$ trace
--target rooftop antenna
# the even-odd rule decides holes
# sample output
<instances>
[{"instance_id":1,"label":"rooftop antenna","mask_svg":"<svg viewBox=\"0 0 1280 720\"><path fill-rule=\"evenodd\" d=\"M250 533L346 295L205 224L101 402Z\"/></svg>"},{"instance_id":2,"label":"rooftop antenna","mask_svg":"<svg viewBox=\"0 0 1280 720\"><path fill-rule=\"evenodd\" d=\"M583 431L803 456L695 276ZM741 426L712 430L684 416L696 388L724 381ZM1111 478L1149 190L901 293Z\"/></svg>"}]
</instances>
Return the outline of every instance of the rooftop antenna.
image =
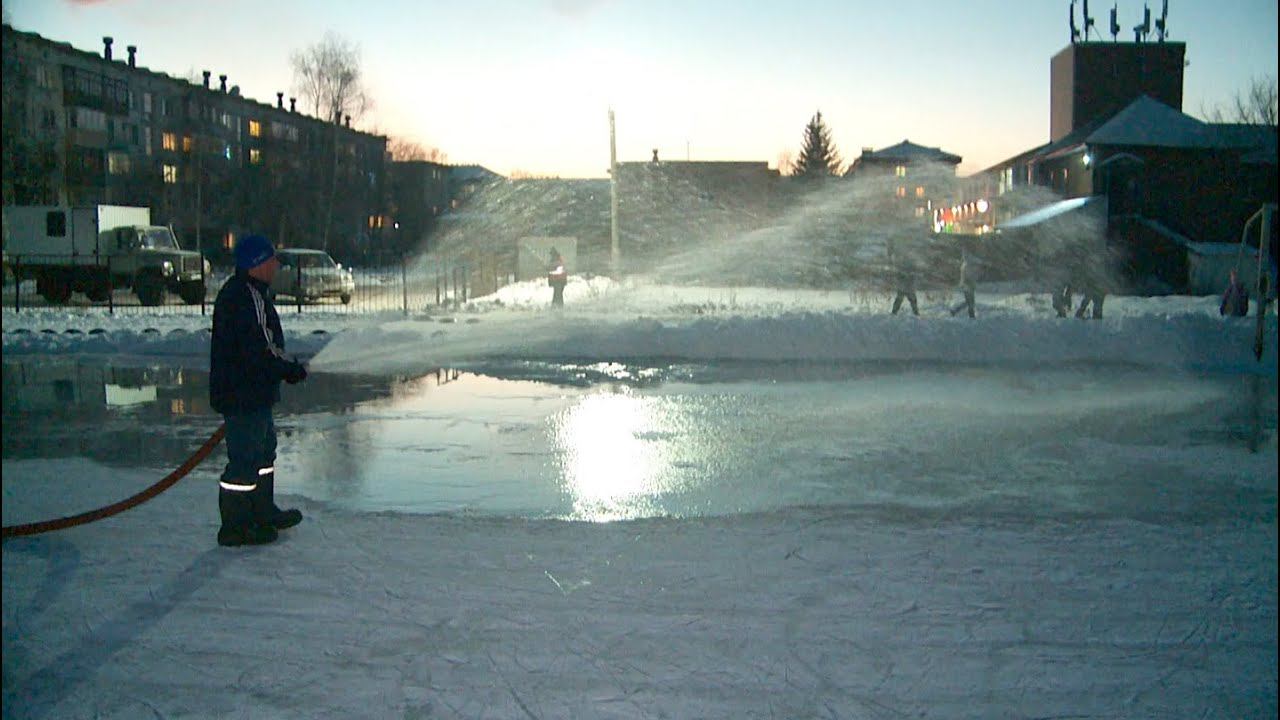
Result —
<instances>
[{"instance_id":1,"label":"rooftop antenna","mask_svg":"<svg viewBox=\"0 0 1280 720\"><path fill-rule=\"evenodd\" d=\"M1110 30L1114 43L1121 29L1118 20L1118 13L1117 8L1114 4L1110 12Z\"/></svg>"},{"instance_id":2,"label":"rooftop antenna","mask_svg":"<svg viewBox=\"0 0 1280 720\"><path fill-rule=\"evenodd\" d=\"M1075 16L1074 12L1075 8L1075 0L1071 0L1069 7L1069 21L1071 40L1071 44L1076 44L1080 38L1080 33L1077 28L1075 22Z\"/></svg>"},{"instance_id":3,"label":"rooftop antenna","mask_svg":"<svg viewBox=\"0 0 1280 720\"><path fill-rule=\"evenodd\" d=\"M1134 27L1135 38L1135 42L1144 42L1150 32L1151 24L1150 9L1144 2L1143 23Z\"/></svg>"},{"instance_id":4,"label":"rooftop antenna","mask_svg":"<svg viewBox=\"0 0 1280 720\"><path fill-rule=\"evenodd\" d=\"M1089 14L1088 0L1083 0L1084 32L1084 37L1085 41L1088 41L1090 29L1094 27L1095 23L1094 19Z\"/></svg>"},{"instance_id":5,"label":"rooftop antenna","mask_svg":"<svg viewBox=\"0 0 1280 720\"><path fill-rule=\"evenodd\" d=\"M1155 21L1155 25L1159 42L1164 42L1167 34L1167 22L1168 0L1163 0L1161 17Z\"/></svg>"}]
</instances>

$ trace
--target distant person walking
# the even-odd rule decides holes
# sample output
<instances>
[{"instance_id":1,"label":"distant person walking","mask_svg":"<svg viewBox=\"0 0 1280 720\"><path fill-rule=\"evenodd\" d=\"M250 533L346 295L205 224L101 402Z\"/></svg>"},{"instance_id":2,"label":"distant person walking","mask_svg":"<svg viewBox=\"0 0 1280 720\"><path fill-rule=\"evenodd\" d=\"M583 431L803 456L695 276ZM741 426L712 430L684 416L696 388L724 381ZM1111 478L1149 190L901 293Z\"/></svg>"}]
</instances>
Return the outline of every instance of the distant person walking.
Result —
<instances>
[{"instance_id":1,"label":"distant person walking","mask_svg":"<svg viewBox=\"0 0 1280 720\"><path fill-rule=\"evenodd\" d=\"M1092 319L1103 319L1103 304L1105 297L1105 282L1103 278L1103 269L1086 257L1080 257L1073 267L1070 286L1067 290L1066 309L1070 310L1070 294L1071 288L1078 289L1082 296L1081 302L1075 314L1076 318L1083 319L1090 310Z\"/></svg>"},{"instance_id":2,"label":"distant person walking","mask_svg":"<svg viewBox=\"0 0 1280 720\"><path fill-rule=\"evenodd\" d=\"M228 461L219 483L219 509L222 523L216 539L223 546L266 544L277 539L278 530L295 526L303 520L300 510L281 510L274 502L274 465L277 442L271 407L279 400L281 379L293 385L306 379L308 373L302 364L285 356L283 331L275 307L268 299L268 288L280 264L271 243L260 235L242 237L235 247L236 271L220 289L214 306L210 358L210 401L212 408L224 416Z\"/></svg>"},{"instance_id":3,"label":"distant person walking","mask_svg":"<svg viewBox=\"0 0 1280 720\"><path fill-rule=\"evenodd\" d=\"M975 308L975 286L974 273L971 267L967 248L962 245L961 250L961 258L959 266L959 287L963 295L963 302L957 305L951 309L951 315L955 316L963 309L967 308L968 317L972 318L976 317Z\"/></svg>"},{"instance_id":4,"label":"distant person walking","mask_svg":"<svg viewBox=\"0 0 1280 720\"><path fill-rule=\"evenodd\" d=\"M896 315L900 309L904 299L909 301L913 315L919 316L918 303L915 286L915 269L909 259L903 255L892 239L887 242L887 252L891 278L896 293L891 312Z\"/></svg>"},{"instance_id":5,"label":"distant person walking","mask_svg":"<svg viewBox=\"0 0 1280 720\"><path fill-rule=\"evenodd\" d=\"M553 290L552 307L564 307L564 290L567 284L567 273L564 261L557 249L552 248L550 252L550 266L548 274L548 283Z\"/></svg>"}]
</instances>

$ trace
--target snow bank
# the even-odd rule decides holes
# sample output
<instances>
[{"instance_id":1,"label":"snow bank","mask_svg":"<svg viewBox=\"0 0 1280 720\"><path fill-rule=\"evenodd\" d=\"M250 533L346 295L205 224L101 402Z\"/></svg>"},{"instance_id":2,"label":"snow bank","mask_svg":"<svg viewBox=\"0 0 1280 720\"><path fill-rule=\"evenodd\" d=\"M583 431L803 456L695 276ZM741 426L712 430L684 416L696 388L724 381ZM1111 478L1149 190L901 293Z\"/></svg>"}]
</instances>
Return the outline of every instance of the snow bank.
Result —
<instances>
[{"instance_id":1,"label":"snow bank","mask_svg":"<svg viewBox=\"0 0 1280 720\"><path fill-rule=\"evenodd\" d=\"M1268 318L1266 352L1261 365L1253 356L1254 318L1222 319L1214 297L1108 297L1102 322L1057 318L1046 297L993 286L978 294L978 318L952 317L949 310L958 297L947 293L922 293L922 317L887 313L891 298L884 293L669 286L574 276L566 292L568 307L558 312L549 309L550 292L541 281L513 284L455 310L408 317L396 312L362 316L321 309L281 313L289 351L312 360L312 370L335 373L409 373L497 358L590 361L696 360L973 363L1043 364L1069 362L1119 363L1223 372L1276 372L1275 317ZM107 316L99 311L37 310L5 313L4 351L13 353L185 356L198 363L207 357L209 317L196 314Z\"/></svg>"}]
</instances>

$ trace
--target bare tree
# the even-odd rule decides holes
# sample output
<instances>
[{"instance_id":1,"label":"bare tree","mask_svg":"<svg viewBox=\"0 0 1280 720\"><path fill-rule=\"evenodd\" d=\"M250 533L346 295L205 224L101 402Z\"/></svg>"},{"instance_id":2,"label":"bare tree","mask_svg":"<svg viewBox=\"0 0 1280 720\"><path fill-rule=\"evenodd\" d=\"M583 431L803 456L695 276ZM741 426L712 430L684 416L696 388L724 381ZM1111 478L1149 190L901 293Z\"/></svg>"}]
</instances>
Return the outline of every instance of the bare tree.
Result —
<instances>
[{"instance_id":1,"label":"bare tree","mask_svg":"<svg viewBox=\"0 0 1280 720\"><path fill-rule=\"evenodd\" d=\"M340 123L346 115L358 120L373 104L364 88L358 47L335 33L329 31L319 42L292 54L291 63L293 68L295 89L299 98L310 105L316 117Z\"/></svg>"},{"instance_id":2,"label":"bare tree","mask_svg":"<svg viewBox=\"0 0 1280 720\"><path fill-rule=\"evenodd\" d=\"M1235 123L1255 125L1276 125L1278 116L1277 107L1277 80L1274 75L1253 79L1247 88L1238 92L1229 103L1206 109L1202 108L1202 114L1210 123Z\"/></svg>"},{"instance_id":3,"label":"bare tree","mask_svg":"<svg viewBox=\"0 0 1280 720\"><path fill-rule=\"evenodd\" d=\"M393 161L428 161L442 164L446 162L447 155L438 148L425 146L415 141L399 137L391 137L388 141L387 149Z\"/></svg>"}]
</instances>

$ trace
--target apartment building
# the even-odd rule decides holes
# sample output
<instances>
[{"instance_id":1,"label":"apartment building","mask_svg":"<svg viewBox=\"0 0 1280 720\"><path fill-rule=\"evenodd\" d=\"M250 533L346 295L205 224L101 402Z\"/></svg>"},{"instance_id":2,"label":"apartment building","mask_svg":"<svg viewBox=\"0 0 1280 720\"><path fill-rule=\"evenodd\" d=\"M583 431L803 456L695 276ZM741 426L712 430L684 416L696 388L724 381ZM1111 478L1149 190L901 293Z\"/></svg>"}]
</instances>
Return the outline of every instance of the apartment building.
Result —
<instances>
[{"instance_id":1,"label":"apartment building","mask_svg":"<svg viewBox=\"0 0 1280 720\"><path fill-rule=\"evenodd\" d=\"M154 223L172 224L182 243L215 258L226 256L239 233L263 232L284 246L323 247L338 257L354 259L376 246L386 223L386 138L350 128L350 118L315 118L299 110L297 100L278 92L273 104L244 97L232 78L207 70L195 81L140 66L140 49L130 44L120 54L112 37L104 37L101 52L91 52L4 25L3 30L3 200L5 204L121 204L151 207Z\"/></svg>"}]
</instances>

